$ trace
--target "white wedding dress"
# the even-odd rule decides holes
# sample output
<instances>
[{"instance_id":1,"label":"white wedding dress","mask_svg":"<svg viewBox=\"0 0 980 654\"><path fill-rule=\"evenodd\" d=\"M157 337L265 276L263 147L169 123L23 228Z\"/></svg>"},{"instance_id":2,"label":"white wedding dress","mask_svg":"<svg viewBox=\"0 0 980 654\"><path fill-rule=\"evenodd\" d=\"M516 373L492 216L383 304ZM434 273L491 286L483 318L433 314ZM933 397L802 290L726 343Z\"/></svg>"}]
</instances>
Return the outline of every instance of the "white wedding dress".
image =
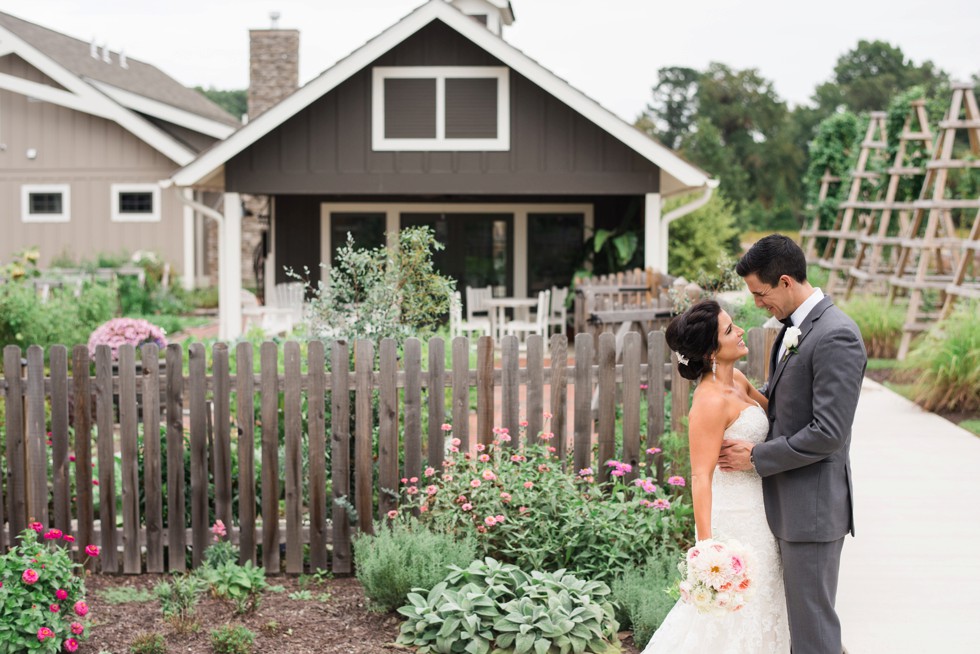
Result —
<instances>
[{"instance_id":1,"label":"white wedding dress","mask_svg":"<svg viewBox=\"0 0 980 654\"><path fill-rule=\"evenodd\" d=\"M754 589L741 610L734 612L701 614L691 605L678 600L644 650L644 654L789 654L790 640L778 547L767 523L763 499L761 479L755 471L741 472L726 472L716 469L713 476L712 489L712 536L720 540L735 539L752 550L749 570ZM746 407L725 431L724 438L763 443L768 433L768 416L757 404Z\"/></svg>"}]
</instances>

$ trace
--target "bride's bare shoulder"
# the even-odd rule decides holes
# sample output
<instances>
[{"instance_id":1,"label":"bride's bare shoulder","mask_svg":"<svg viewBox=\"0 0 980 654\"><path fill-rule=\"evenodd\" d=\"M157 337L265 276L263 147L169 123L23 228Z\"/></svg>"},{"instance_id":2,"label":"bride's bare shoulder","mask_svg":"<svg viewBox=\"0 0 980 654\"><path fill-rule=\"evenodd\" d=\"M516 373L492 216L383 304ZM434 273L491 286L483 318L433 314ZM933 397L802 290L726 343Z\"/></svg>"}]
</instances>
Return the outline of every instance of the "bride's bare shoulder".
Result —
<instances>
[{"instance_id":1,"label":"bride's bare shoulder","mask_svg":"<svg viewBox=\"0 0 980 654\"><path fill-rule=\"evenodd\" d=\"M722 416L726 415L729 401L721 391L708 385L701 385L695 390L690 411L692 418L696 416Z\"/></svg>"}]
</instances>

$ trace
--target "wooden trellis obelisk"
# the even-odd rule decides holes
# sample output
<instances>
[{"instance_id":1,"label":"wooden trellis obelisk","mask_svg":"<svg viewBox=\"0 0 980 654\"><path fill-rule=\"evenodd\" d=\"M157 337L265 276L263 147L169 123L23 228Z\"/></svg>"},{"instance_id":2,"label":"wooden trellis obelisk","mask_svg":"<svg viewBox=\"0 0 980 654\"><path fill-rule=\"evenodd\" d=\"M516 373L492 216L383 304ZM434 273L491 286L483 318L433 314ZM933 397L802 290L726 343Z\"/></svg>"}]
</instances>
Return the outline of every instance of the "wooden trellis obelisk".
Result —
<instances>
[{"instance_id":1,"label":"wooden trellis obelisk","mask_svg":"<svg viewBox=\"0 0 980 654\"><path fill-rule=\"evenodd\" d=\"M951 104L945 119L939 123L939 138L931 160L927 163L927 173L919 201L915 202L909 233L901 251L895 274L890 278L889 302L894 301L898 289L908 289L909 301L898 358L903 360L908 353L912 338L942 317L952 306L951 296L967 295L974 292L977 273L976 261L979 211L967 238L961 238L957 234L952 212L980 210L980 198L946 198L949 172L976 169L980 155L980 113L971 83L958 83L953 85ZM954 158L954 144L958 130L967 130L971 157ZM972 278L967 278L967 271L972 271Z\"/></svg>"},{"instance_id":2,"label":"wooden trellis obelisk","mask_svg":"<svg viewBox=\"0 0 980 654\"><path fill-rule=\"evenodd\" d=\"M827 236L830 232L827 226L821 229L820 208L827 199L831 186L841 182L841 178L833 175L828 167L821 178L816 207L809 207L814 213L809 226L801 231L802 248L808 261L812 261L816 259L818 239Z\"/></svg>"},{"instance_id":3,"label":"wooden trellis obelisk","mask_svg":"<svg viewBox=\"0 0 980 654\"><path fill-rule=\"evenodd\" d=\"M855 259L849 269L846 296L850 297L853 291L858 288L882 294L887 291L887 280L894 271L898 257L899 247L908 230L913 202L896 202L897 193L902 179L925 174L925 167L910 165L910 145L918 144L927 157L931 158L933 149L932 135L924 100L911 101L910 113L905 120L892 166L888 169L889 179L885 196L880 208L873 209L868 231L857 238ZM892 220L897 216L898 225Z\"/></svg>"},{"instance_id":4,"label":"wooden trellis obelisk","mask_svg":"<svg viewBox=\"0 0 980 654\"><path fill-rule=\"evenodd\" d=\"M869 218L865 212L875 206L879 189L876 183L881 174L869 169L869 164L882 157L887 149L886 124L887 113L872 111L855 168L850 173L850 186L847 200L839 205L837 218L834 227L827 235L827 239L822 258L817 262L821 267L830 270L826 292L831 293L839 271L845 271L849 269L851 261L844 261L848 243L853 243L859 233L866 230Z\"/></svg>"}]
</instances>

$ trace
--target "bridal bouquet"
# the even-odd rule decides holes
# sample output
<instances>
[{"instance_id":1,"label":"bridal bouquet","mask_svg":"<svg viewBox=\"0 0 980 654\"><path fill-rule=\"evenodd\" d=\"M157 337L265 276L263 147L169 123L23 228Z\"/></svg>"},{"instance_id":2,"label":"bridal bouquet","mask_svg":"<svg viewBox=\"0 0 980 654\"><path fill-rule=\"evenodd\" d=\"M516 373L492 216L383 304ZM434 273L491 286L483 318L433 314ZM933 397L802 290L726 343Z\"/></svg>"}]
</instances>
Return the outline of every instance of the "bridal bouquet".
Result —
<instances>
[{"instance_id":1,"label":"bridal bouquet","mask_svg":"<svg viewBox=\"0 0 980 654\"><path fill-rule=\"evenodd\" d=\"M679 584L681 599L685 602L692 605L701 613L736 611L744 607L747 593L752 584L747 565L748 555L747 549L735 540L723 541L708 539L696 543L694 547L690 548L681 567L685 577Z\"/></svg>"}]
</instances>

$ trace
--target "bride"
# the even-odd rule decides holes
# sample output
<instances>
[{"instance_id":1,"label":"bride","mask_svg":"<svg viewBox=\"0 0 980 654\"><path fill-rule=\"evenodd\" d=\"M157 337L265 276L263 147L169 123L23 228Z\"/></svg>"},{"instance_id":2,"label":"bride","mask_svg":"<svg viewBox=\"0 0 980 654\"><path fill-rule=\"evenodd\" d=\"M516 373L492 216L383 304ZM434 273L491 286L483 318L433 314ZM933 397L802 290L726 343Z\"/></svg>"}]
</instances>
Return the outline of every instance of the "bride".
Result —
<instances>
[{"instance_id":1,"label":"bride","mask_svg":"<svg viewBox=\"0 0 980 654\"><path fill-rule=\"evenodd\" d=\"M752 557L747 564L754 587L743 608L736 612L701 614L691 605L679 600L654 635L642 654L732 654L789 653L790 641L778 547L766 521L760 477L754 472L724 472L716 467L723 438L763 442L768 432L767 401L733 365L749 352L742 338L745 331L733 324L731 317L712 299L699 302L671 322L666 331L667 344L676 354L679 372L685 378L698 381L689 417L689 443L692 472L691 481L697 539L737 540L749 548Z\"/></svg>"}]
</instances>

